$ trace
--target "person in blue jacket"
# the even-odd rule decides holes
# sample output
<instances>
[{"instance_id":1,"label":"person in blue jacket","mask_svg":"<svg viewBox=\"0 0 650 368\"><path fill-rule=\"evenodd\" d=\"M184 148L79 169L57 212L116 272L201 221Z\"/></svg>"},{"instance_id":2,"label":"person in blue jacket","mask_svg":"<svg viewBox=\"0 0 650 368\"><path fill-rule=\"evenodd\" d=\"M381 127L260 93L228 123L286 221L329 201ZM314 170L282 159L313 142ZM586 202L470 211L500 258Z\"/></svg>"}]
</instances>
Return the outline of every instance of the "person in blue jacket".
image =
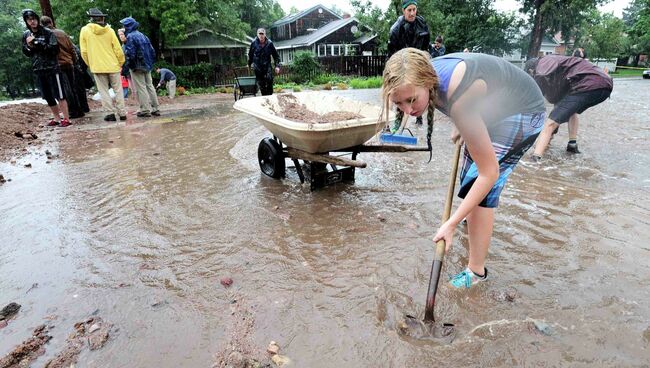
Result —
<instances>
[{"instance_id":1,"label":"person in blue jacket","mask_svg":"<svg viewBox=\"0 0 650 368\"><path fill-rule=\"evenodd\" d=\"M125 30L126 41L124 48L126 60L125 64L130 71L132 80L135 85L136 93L139 103L138 117L144 117L159 116L159 104L151 75L156 56L155 51L148 37L138 30L139 24L133 17L127 17L120 21Z\"/></svg>"}]
</instances>

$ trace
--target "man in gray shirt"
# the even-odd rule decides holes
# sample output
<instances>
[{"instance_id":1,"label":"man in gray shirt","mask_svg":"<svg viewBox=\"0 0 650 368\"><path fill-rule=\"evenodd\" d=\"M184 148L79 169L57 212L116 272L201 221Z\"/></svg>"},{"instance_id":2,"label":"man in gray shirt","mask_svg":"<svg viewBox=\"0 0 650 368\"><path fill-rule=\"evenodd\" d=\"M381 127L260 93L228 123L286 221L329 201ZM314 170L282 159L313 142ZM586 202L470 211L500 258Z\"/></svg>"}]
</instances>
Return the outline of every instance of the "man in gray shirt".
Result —
<instances>
[{"instance_id":1,"label":"man in gray shirt","mask_svg":"<svg viewBox=\"0 0 650 368\"><path fill-rule=\"evenodd\" d=\"M176 89L176 78L175 74L166 68L156 68L156 72L160 74L160 80L156 88L157 89L165 85L168 92L168 96L172 99L175 97Z\"/></svg>"}]
</instances>

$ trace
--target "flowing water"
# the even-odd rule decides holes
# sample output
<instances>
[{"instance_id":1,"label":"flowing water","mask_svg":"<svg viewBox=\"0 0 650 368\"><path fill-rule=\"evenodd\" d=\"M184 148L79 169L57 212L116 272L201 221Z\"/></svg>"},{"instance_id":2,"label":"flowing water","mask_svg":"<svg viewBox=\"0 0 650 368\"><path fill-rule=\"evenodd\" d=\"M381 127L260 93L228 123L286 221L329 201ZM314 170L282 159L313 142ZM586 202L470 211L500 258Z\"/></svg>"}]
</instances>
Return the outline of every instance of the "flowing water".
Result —
<instances>
[{"instance_id":1,"label":"flowing water","mask_svg":"<svg viewBox=\"0 0 650 368\"><path fill-rule=\"evenodd\" d=\"M163 120L142 125L105 128L104 124L61 133L52 150L61 156L48 165L44 156L28 157L34 168L0 163L0 172L14 180L0 186L0 307L13 301L23 305L16 319L0 331L0 357L29 336L36 325L53 320L53 337L36 367L60 350L74 323L95 312L115 325L110 342L100 350L82 353L78 367L209 367L230 343L261 351L274 339L296 367L429 367L433 366L532 367L647 367L650 360L650 200L649 81L618 79L611 99L581 115L580 155L565 154L566 128L562 127L542 164L520 163L501 198L488 264L492 280L467 292L452 291L443 282L467 262L467 230L460 224L452 251L446 257L436 307L436 320L456 325L454 342L418 341L398 335L396 327L404 313L422 317L434 245L430 239L437 228L443 208L453 146L449 141L450 123L436 117L433 161L427 164L428 153L360 154L369 167L357 170L356 182L310 192L308 184L301 185L295 170L288 169L286 180L274 180L260 173L256 155L258 142L269 133L253 118L232 109L232 102L219 102L206 113L171 122ZM344 96L378 103L378 91L338 91ZM229 289L220 284L222 276L235 280ZM514 293L512 302L501 296ZM542 334L535 324L548 327ZM252 316L242 325L241 316ZM422 137L425 128L414 129Z\"/></svg>"}]
</instances>

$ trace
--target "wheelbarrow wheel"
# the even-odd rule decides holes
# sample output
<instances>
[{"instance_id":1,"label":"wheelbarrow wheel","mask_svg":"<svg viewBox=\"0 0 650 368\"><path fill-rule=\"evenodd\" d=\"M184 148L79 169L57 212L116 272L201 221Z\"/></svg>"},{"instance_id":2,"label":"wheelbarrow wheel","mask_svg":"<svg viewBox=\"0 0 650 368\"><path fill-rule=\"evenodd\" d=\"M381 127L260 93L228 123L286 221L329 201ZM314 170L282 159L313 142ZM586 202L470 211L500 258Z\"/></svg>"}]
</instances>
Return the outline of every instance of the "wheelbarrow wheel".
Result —
<instances>
[{"instance_id":1,"label":"wheelbarrow wheel","mask_svg":"<svg viewBox=\"0 0 650 368\"><path fill-rule=\"evenodd\" d=\"M272 139L267 137L261 141L258 147L258 161L262 172L268 176L277 179L284 177L286 168L284 155L281 147L279 143Z\"/></svg>"}]
</instances>

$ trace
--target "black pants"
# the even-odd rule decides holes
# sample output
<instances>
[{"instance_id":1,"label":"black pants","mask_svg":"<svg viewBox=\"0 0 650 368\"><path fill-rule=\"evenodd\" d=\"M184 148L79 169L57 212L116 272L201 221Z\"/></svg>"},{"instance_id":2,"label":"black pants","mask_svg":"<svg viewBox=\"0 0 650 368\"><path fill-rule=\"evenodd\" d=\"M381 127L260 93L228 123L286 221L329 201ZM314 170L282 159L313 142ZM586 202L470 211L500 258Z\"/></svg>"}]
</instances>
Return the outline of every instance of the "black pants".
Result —
<instances>
[{"instance_id":1,"label":"black pants","mask_svg":"<svg viewBox=\"0 0 650 368\"><path fill-rule=\"evenodd\" d=\"M263 96L269 95L273 95L273 74L269 71L263 72L265 71L257 71L256 69L255 74L257 83Z\"/></svg>"},{"instance_id":2,"label":"black pants","mask_svg":"<svg viewBox=\"0 0 650 368\"><path fill-rule=\"evenodd\" d=\"M83 111L81 106L79 100L78 96L76 92L77 86L77 80L75 80L74 71L74 67L61 67L61 71L65 76L67 80L65 94L68 105L68 109L70 117L73 118L79 117L83 115Z\"/></svg>"}]
</instances>

